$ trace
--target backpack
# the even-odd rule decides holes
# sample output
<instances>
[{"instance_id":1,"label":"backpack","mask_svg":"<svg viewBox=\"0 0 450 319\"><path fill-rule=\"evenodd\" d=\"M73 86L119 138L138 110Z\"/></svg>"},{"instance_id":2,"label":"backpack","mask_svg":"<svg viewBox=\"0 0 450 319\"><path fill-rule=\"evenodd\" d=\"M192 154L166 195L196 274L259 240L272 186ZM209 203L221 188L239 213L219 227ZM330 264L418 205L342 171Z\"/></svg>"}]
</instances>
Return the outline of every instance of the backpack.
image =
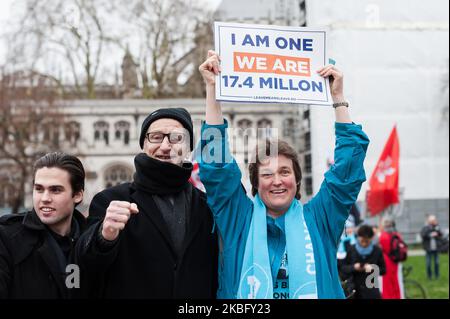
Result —
<instances>
[{"instance_id":1,"label":"backpack","mask_svg":"<svg viewBox=\"0 0 450 319\"><path fill-rule=\"evenodd\" d=\"M390 248L389 257L393 262L397 263L405 261L407 259L408 247L406 243L402 240L398 234L394 233L393 232L390 243Z\"/></svg>"}]
</instances>

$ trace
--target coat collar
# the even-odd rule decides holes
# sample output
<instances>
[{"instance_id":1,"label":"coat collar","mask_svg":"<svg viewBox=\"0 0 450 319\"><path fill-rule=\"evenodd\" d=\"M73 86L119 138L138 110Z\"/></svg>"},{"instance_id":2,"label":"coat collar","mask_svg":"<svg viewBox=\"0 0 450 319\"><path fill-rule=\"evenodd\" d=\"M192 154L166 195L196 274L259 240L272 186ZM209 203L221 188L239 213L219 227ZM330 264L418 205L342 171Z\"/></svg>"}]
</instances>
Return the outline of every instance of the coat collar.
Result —
<instances>
[{"instance_id":1,"label":"coat collar","mask_svg":"<svg viewBox=\"0 0 450 319\"><path fill-rule=\"evenodd\" d=\"M64 282L63 277L65 269L60 269L65 266L61 264L62 260L57 256L62 253L54 250L60 248L56 247L55 248L56 242L52 245L51 240L55 240L51 238L51 234L47 232L46 235L47 238L43 241L43 244L36 250L40 255L47 266L56 285L58 289L61 296L66 296L66 290L64 286Z\"/></svg>"},{"instance_id":2,"label":"coat collar","mask_svg":"<svg viewBox=\"0 0 450 319\"><path fill-rule=\"evenodd\" d=\"M48 228L42 223L34 209L32 210L26 213L22 223L24 227L30 229L40 231L44 231ZM74 219L77 224L74 235L74 238L78 238L80 235L80 228L81 230L85 227L86 221L85 217L75 208L72 217L72 224Z\"/></svg>"},{"instance_id":3,"label":"coat collar","mask_svg":"<svg viewBox=\"0 0 450 319\"><path fill-rule=\"evenodd\" d=\"M61 269L61 260L58 259L58 252L55 251L55 245L51 244L52 239L48 229L40 220L34 209L25 214L22 224L25 229L32 230L30 231L20 232L19 237L14 238L21 243L15 247L17 248L14 253L14 264L16 265L29 255L35 249L47 266L61 295L65 297L67 294L64 284L63 276L65 269ZM78 210L74 210L72 219L76 221L76 225L72 225L73 228L72 233L75 240L80 236L82 229L87 225L84 217Z\"/></svg>"},{"instance_id":4,"label":"coat collar","mask_svg":"<svg viewBox=\"0 0 450 319\"><path fill-rule=\"evenodd\" d=\"M24 227L30 229L35 230L42 231L46 230L46 226L42 223L34 209L33 209L27 213L26 214L24 218L22 223Z\"/></svg>"}]
</instances>

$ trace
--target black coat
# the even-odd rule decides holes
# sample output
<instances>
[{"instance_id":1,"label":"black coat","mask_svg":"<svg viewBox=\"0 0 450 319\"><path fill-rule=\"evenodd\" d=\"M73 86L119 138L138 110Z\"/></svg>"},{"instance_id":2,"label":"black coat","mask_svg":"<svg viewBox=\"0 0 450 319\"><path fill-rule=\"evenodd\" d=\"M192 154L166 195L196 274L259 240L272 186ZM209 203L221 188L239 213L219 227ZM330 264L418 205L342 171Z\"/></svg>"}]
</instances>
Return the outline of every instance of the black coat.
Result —
<instances>
[{"instance_id":1,"label":"black coat","mask_svg":"<svg viewBox=\"0 0 450 319\"><path fill-rule=\"evenodd\" d=\"M218 250L217 235L213 230L214 224L212 214L206 202L206 195L195 188L192 189L191 208L183 250L178 258L175 252L168 229L162 216L151 196L136 190L131 182L104 190L96 195L92 201L89 210L90 218L98 219L81 238L77 245L77 258L81 266L82 276L86 276L90 286L90 297L113 298L215 298L217 287L217 268ZM99 230L107 208L112 200L128 201L137 204L140 213L131 216L124 229L120 232L117 242L106 250L100 243ZM145 208L142 203L147 203Z\"/></svg>"},{"instance_id":2,"label":"black coat","mask_svg":"<svg viewBox=\"0 0 450 319\"><path fill-rule=\"evenodd\" d=\"M48 230L33 210L26 213L6 215L0 218L0 299L43 299L70 298L72 291L66 288L65 281L66 277L64 259L58 258L55 247L56 241L53 241ZM75 209L73 217L78 222L79 232L71 239L74 247L80 233L86 225L85 217ZM68 263L73 260L73 256L69 256Z\"/></svg>"},{"instance_id":3,"label":"black coat","mask_svg":"<svg viewBox=\"0 0 450 319\"><path fill-rule=\"evenodd\" d=\"M381 276L386 273L386 266L381 248L376 245L374 247L372 253L365 257L365 258L359 254L354 245L350 245L348 248L346 257L341 268L342 273L346 275L352 283L351 284L356 291L355 294L355 299L381 299L381 295L379 289L375 287L371 288L367 287L366 280L371 273L359 272L354 269L354 264L359 263L362 265L365 264L377 265L379 268L379 275Z\"/></svg>"},{"instance_id":4,"label":"black coat","mask_svg":"<svg viewBox=\"0 0 450 319\"><path fill-rule=\"evenodd\" d=\"M422 228L421 233L423 247L426 252L438 251L439 249L440 242L442 239L442 233L439 226L437 225L430 225L428 224ZM437 232L437 236L435 237L436 243L436 249L432 250L431 247L431 239L432 241L431 233L433 232Z\"/></svg>"}]
</instances>

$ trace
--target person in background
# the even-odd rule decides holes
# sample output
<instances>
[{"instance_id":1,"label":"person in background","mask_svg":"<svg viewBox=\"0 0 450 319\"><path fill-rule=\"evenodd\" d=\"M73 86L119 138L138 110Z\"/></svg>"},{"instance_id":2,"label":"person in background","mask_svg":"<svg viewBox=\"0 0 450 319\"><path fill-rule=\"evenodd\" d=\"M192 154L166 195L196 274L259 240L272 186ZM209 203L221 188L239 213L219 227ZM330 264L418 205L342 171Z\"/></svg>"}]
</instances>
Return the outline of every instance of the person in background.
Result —
<instances>
[{"instance_id":1,"label":"person in background","mask_svg":"<svg viewBox=\"0 0 450 319\"><path fill-rule=\"evenodd\" d=\"M438 246L439 242L442 238L442 233L439 226L438 221L435 215L430 215L427 219L427 224L422 228L421 232L421 236L424 249L426 253L426 266L427 276L429 280L433 279L433 271L432 263L434 263L434 275L435 279L439 279L439 255Z\"/></svg>"},{"instance_id":2,"label":"person in background","mask_svg":"<svg viewBox=\"0 0 450 319\"><path fill-rule=\"evenodd\" d=\"M401 235L395 230L395 222L392 217L386 216L382 219L380 230L379 244L382 249L386 267L386 272L382 279L382 299L404 299L402 268L401 262L396 262L391 259L392 243L392 239L393 235L401 237Z\"/></svg>"},{"instance_id":3,"label":"person in background","mask_svg":"<svg viewBox=\"0 0 450 319\"><path fill-rule=\"evenodd\" d=\"M338 245L337 256L338 260L342 260L345 259L348 248L350 245L354 245L356 242L355 226L354 219L352 215L349 215L349 216L345 223L344 230L344 231L340 239L339 246ZM339 267L339 262L338 265Z\"/></svg>"},{"instance_id":4,"label":"person in background","mask_svg":"<svg viewBox=\"0 0 450 319\"><path fill-rule=\"evenodd\" d=\"M378 275L383 276L386 272L386 268L382 251L380 247L376 246L373 242L374 235L375 235L371 226L363 224L359 226L356 233L357 235L357 240L355 244L351 245L348 249L346 257L341 268L343 274L352 279L355 292L354 299L381 299L381 294L378 285Z\"/></svg>"},{"instance_id":5,"label":"person in background","mask_svg":"<svg viewBox=\"0 0 450 319\"><path fill-rule=\"evenodd\" d=\"M337 253L337 263L339 275L346 297L350 298L353 293L354 295L354 286L353 279L350 273L343 273L342 268L343 264L350 246L355 244L357 240L356 238L355 229L354 219L353 215L349 215L349 216L345 223L344 230L339 242Z\"/></svg>"}]
</instances>

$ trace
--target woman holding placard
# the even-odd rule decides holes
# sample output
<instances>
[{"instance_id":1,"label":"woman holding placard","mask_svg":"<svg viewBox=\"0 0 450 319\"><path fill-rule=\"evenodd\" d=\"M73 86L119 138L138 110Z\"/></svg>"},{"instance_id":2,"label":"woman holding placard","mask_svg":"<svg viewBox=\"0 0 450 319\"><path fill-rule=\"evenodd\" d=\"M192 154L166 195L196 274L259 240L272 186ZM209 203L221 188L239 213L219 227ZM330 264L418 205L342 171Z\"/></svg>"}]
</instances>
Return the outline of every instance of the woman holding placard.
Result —
<instances>
[{"instance_id":1,"label":"woman holding placard","mask_svg":"<svg viewBox=\"0 0 450 319\"><path fill-rule=\"evenodd\" d=\"M206 84L206 121L202 127L201 151L198 156L201 180L206 188L208 204L213 212L220 236L219 285L217 298L267 299L328 298L344 298L338 275L336 257L338 243L351 207L355 202L365 177L363 163L369 141L362 128L351 121L343 93L343 74L331 64L317 71L323 77L329 77L336 117L335 130L336 134L335 163L328 171L318 193L306 205L300 202L301 171L296 152L288 143L277 140L265 140L259 144L249 168L253 199L249 198L241 184L241 173L228 148L227 123L223 118L220 104L215 100L215 80L220 71L220 57L213 51L209 51L207 60L198 68Z\"/></svg>"}]
</instances>

